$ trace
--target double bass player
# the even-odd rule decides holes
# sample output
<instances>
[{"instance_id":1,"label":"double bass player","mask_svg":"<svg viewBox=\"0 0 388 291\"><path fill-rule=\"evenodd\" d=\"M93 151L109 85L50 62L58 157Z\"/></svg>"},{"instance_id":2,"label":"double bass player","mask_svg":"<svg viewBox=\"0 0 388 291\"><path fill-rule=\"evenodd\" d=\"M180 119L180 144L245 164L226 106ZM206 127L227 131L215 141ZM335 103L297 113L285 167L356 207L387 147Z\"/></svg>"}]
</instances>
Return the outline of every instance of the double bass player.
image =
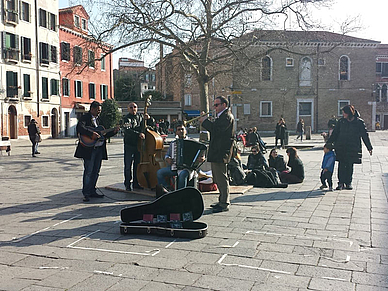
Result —
<instances>
[{"instance_id":1,"label":"double bass player","mask_svg":"<svg viewBox=\"0 0 388 291\"><path fill-rule=\"evenodd\" d=\"M137 172L137 168L140 162L140 153L137 146L139 138L143 140L145 139L143 124L144 118L149 126L153 126L153 119L147 114L149 113L144 114L138 113L138 105L134 102L130 102L128 105L128 114L123 118L124 130L124 184L127 191L131 191L134 189L144 189L138 184Z\"/></svg>"}]
</instances>

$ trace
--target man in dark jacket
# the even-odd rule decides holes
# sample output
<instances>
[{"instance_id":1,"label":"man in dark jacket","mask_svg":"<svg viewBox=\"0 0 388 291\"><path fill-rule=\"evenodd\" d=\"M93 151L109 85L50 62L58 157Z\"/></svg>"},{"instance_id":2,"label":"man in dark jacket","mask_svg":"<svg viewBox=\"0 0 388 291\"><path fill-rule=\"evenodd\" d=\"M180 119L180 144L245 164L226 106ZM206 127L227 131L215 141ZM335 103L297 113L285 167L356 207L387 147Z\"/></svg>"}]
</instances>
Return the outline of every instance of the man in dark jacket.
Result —
<instances>
[{"instance_id":1,"label":"man in dark jacket","mask_svg":"<svg viewBox=\"0 0 388 291\"><path fill-rule=\"evenodd\" d=\"M210 132L210 141L208 155L208 161L211 162L211 166L213 178L219 189L219 202L212 205L213 209L213 213L225 211L229 211L230 198L229 181L227 171L227 165L231 158L234 134L234 118L228 107L228 100L222 96L218 96L214 101L214 105L216 113L215 120L211 121L205 116L199 120L203 127Z\"/></svg>"},{"instance_id":2,"label":"man in dark jacket","mask_svg":"<svg viewBox=\"0 0 388 291\"><path fill-rule=\"evenodd\" d=\"M96 193L96 186L102 162L102 160L108 160L107 156L106 139L116 134L119 128L117 128L103 136L100 135L96 130L101 129L100 124L101 126L99 115L101 112L101 105L98 101L93 101L90 107L90 111L83 115L80 119L77 125L77 135L86 136L96 141L94 145L86 146L79 141L74 156L78 158L82 158L84 162L83 185L82 192L84 196L83 201L89 201L91 197L101 198L105 195Z\"/></svg>"},{"instance_id":3,"label":"man in dark jacket","mask_svg":"<svg viewBox=\"0 0 388 291\"><path fill-rule=\"evenodd\" d=\"M336 155L336 160L339 162L338 167L338 186L336 190L348 189L349 190L353 189L352 184L353 164L361 164L362 152L361 139L362 139L371 156L373 148L370 141L364 121L360 118L358 113L352 105L347 105L342 109L343 117L337 123L327 143L333 143Z\"/></svg>"},{"instance_id":4,"label":"man in dark jacket","mask_svg":"<svg viewBox=\"0 0 388 291\"><path fill-rule=\"evenodd\" d=\"M36 157L36 154L40 154L38 151L38 146L40 139L40 130L38 125L37 127L37 123L35 119L32 119L29 124L28 127L29 138L32 144L32 157Z\"/></svg>"},{"instance_id":5,"label":"man in dark jacket","mask_svg":"<svg viewBox=\"0 0 388 291\"><path fill-rule=\"evenodd\" d=\"M123 121L124 129L124 178L125 176L124 184L127 191L132 191L133 188L138 189L144 189L138 184L137 175L137 168L140 162L140 153L137 147L138 139L145 139L143 120L146 119L148 125L153 124L152 120L148 114L143 115L137 112L138 110L138 105L134 102L130 102L128 105L128 114L124 117Z\"/></svg>"}]
</instances>

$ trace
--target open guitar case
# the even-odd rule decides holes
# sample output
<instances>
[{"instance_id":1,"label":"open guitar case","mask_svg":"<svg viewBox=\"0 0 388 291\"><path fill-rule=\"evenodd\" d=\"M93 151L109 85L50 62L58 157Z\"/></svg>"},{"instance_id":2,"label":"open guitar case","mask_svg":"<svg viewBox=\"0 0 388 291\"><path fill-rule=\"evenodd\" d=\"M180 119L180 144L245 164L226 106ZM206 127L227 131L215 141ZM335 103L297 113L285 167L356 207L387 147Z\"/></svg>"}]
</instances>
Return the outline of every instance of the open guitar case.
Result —
<instances>
[{"instance_id":1,"label":"open guitar case","mask_svg":"<svg viewBox=\"0 0 388 291\"><path fill-rule=\"evenodd\" d=\"M151 202L127 207L121 210L120 214L122 222L120 225L120 232L125 235L130 234L145 234L193 239L198 238L202 238L206 236L208 227L206 223L194 221L202 216L204 209L204 205L201 192L191 186L186 188L167 193Z\"/></svg>"}]
</instances>

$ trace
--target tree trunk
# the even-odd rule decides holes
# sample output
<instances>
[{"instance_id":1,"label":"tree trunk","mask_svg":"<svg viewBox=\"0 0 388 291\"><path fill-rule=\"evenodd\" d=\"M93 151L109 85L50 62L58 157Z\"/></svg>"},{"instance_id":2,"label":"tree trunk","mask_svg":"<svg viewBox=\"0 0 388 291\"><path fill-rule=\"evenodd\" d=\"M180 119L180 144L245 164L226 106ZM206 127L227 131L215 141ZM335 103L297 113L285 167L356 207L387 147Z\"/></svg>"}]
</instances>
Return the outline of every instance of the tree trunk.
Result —
<instances>
[{"instance_id":1,"label":"tree trunk","mask_svg":"<svg viewBox=\"0 0 388 291\"><path fill-rule=\"evenodd\" d=\"M209 110L209 101L208 97L209 89L209 83L204 81L203 79L199 78L198 82L199 86L200 96L200 111L208 112Z\"/></svg>"}]
</instances>

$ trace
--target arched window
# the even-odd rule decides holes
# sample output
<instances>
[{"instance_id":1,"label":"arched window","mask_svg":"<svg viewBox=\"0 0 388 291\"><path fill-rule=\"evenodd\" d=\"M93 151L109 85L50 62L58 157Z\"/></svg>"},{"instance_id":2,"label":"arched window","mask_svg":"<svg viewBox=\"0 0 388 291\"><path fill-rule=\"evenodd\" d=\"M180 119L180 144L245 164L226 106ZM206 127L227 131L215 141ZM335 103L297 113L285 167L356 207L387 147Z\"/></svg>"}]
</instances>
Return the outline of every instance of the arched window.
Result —
<instances>
[{"instance_id":1,"label":"arched window","mask_svg":"<svg viewBox=\"0 0 388 291\"><path fill-rule=\"evenodd\" d=\"M382 87L381 101L388 101L387 98L388 94L387 93L388 88L386 84L385 83Z\"/></svg>"},{"instance_id":2,"label":"arched window","mask_svg":"<svg viewBox=\"0 0 388 291\"><path fill-rule=\"evenodd\" d=\"M350 70L350 60L348 56L342 56L340 57L339 70L339 79L342 80L350 80L350 74L349 76Z\"/></svg>"},{"instance_id":3,"label":"arched window","mask_svg":"<svg viewBox=\"0 0 388 291\"><path fill-rule=\"evenodd\" d=\"M262 58L261 67L261 73L262 81L269 81L271 80L272 70L272 61L270 57L266 56L267 57Z\"/></svg>"},{"instance_id":4,"label":"arched window","mask_svg":"<svg viewBox=\"0 0 388 291\"><path fill-rule=\"evenodd\" d=\"M303 57L300 62L299 85L302 86L311 86L312 84L312 62L310 58L308 57Z\"/></svg>"}]
</instances>

